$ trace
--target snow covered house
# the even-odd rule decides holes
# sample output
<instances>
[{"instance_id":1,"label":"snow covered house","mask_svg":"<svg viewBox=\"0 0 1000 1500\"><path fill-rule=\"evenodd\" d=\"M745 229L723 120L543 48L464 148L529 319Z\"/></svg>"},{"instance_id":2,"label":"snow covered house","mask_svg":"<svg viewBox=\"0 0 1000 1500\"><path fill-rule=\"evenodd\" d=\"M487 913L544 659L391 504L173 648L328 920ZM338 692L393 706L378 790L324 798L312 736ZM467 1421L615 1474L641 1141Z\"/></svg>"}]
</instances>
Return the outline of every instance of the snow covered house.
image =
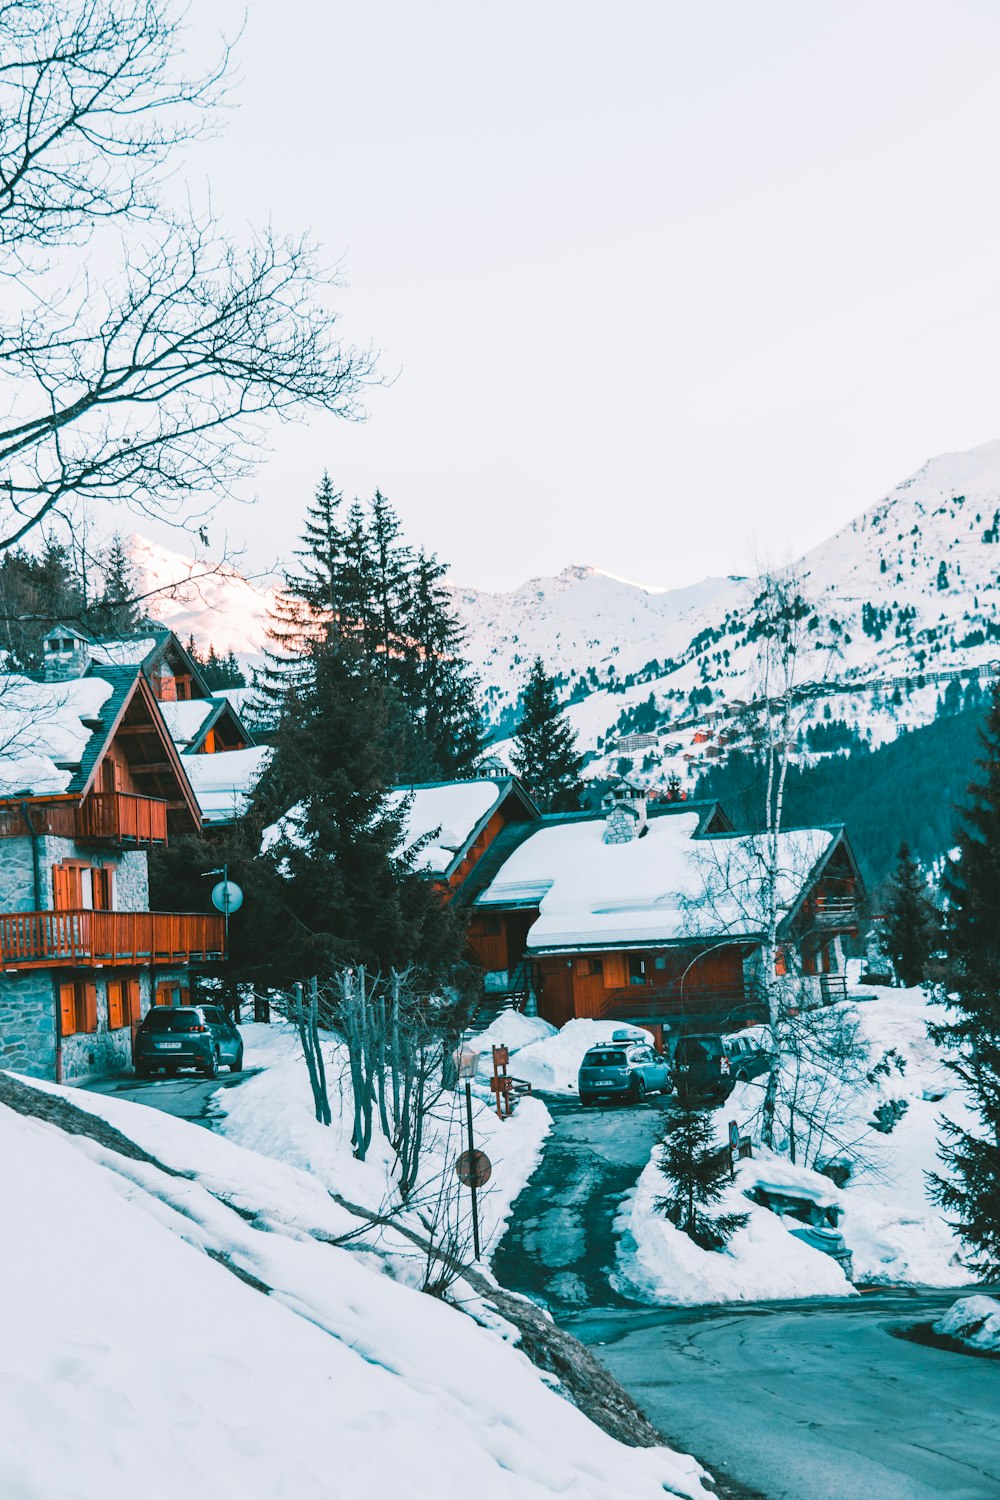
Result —
<instances>
[{"instance_id":1,"label":"snow covered house","mask_svg":"<svg viewBox=\"0 0 1000 1500\"><path fill-rule=\"evenodd\" d=\"M0 676L0 1045L4 1066L35 1076L69 1080L116 1071L129 1061L132 1028L150 1004L178 1002L189 993L194 969L224 957L223 920L215 914L151 911L147 851L176 833L201 827L202 815L182 757L141 660L116 664L96 658L95 643L77 633L54 635L46 653L46 681L15 675Z\"/></svg>"},{"instance_id":2,"label":"snow covered house","mask_svg":"<svg viewBox=\"0 0 1000 1500\"><path fill-rule=\"evenodd\" d=\"M487 974L487 992L530 993L543 1017L558 1025L574 1017L605 1018L674 1029L734 1029L762 1018L762 972L768 863L763 837L735 832L719 804L688 801L647 806L627 789L598 813L542 816L509 836L501 862L482 863L471 881L469 943ZM803 1003L820 1003L844 992L842 935L855 932L863 886L844 828L787 829L780 835L775 873L780 911L778 968L791 984L793 973Z\"/></svg>"},{"instance_id":3,"label":"snow covered house","mask_svg":"<svg viewBox=\"0 0 1000 1500\"><path fill-rule=\"evenodd\" d=\"M399 786L391 793L397 804L405 806L404 847L415 851L415 865L433 876L444 898L469 904L472 893L470 880L477 871L477 891L498 870L509 852L516 847L542 814L518 780L509 774L502 777L487 776L472 780Z\"/></svg>"},{"instance_id":4,"label":"snow covered house","mask_svg":"<svg viewBox=\"0 0 1000 1500\"><path fill-rule=\"evenodd\" d=\"M43 641L46 681L68 680L108 666L141 669L152 691L175 746L184 758L188 778L194 789L204 824L208 827L229 823L243 811L270 752L256 743L240 714L240 701L248 689L226 689L213 692L207 684L200 667L169 628L154 623L132 633L96 638L66 624L55 627Z\"/></svg>"}]
</instances>

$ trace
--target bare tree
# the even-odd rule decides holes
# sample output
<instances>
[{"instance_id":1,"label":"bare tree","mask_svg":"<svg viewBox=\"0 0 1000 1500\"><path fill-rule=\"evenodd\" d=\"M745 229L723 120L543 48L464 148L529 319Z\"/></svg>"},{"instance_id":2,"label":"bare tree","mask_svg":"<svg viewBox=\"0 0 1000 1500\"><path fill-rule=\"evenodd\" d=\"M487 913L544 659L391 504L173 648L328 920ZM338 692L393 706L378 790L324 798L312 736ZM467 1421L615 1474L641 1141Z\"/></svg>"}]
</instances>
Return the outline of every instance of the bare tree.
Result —
<instances>
[{"instance_id":1,"label":"bare tree","mask_svg":"<svg viewBox=\"0 0 1000 1500\"><path fill-rule=\"evenodd\" d=\"M229 51L203 78L184 78L177 21L170 0L0 0L0 274L8 279L0 335L0 546L10 546L71 502L115 501L179 524L206 512L255 463L263 417L287 417L312 408L355 417L360 388L374 376L371 355L341 348L334 334L335 318L322 303L327 279L306 242L262 230L242 249L222 234L210 214L169 209L163 202L163 171L177 145L202 133L221 97Z\"/></svg>"}]
</instances>

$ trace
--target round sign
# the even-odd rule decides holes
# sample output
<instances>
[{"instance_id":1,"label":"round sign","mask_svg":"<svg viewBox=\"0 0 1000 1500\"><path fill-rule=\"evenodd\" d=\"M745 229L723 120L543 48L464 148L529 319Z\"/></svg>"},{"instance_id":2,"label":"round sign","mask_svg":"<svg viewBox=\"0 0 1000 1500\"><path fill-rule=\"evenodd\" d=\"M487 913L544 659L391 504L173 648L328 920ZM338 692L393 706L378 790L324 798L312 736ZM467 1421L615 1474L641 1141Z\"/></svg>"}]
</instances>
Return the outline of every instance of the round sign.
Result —
<instances>
[{"instance_id":1,"label":"round sign","mask_svg":"<svg viewBox=\"0 0 1000 1500\"><path fill-rule=\"evenodd\" d=\"M479 1150L463 1152L458 1158L455 1165L456 1173L463 1185L468 1186L482 1187L489 1181L492 1173L492 1165L485 1153Z\"/></svg>"},{"instance_id":2,"label":"round sign","mask_svg":"<svg viewBox=\"0 0 1000 1500\"><path fill-rule=\"evenodd\" d=\"M219 881L212 889L211 898L213 904L217 910L226 914L230 914L240 909L244 898L242 889L233 881Z\"/></svg>"}]
</instances>

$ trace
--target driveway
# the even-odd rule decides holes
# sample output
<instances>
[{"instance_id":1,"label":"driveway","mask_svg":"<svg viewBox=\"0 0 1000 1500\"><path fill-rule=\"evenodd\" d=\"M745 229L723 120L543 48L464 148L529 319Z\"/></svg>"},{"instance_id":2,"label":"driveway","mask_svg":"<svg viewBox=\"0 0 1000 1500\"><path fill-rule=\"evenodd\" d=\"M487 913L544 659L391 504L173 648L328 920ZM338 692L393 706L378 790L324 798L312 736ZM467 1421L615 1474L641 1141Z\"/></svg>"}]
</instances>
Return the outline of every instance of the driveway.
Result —
<instances>
[{"instance_id":1,"label":"driveway","mask_svg":"<svg viewBox=\"0 0 1000 1500\"><path fill-rule=\"evenodd\" d=\"M1000 1496L1000 1362L933 1348L895 1337L892 1330L935 1319L955 1298L958 1292L892 1290L837 1302L815 1301L648 1311L616 1309L560 1317L560 1322L594 1350L672 1443L691 1452L719 1476L729 1475L771 1500L995 1500Z\"/></svg>"},{"instance_id":2,"label":"driveway","mask_svg":"<svg viewBox=\"0 0 1000 1500\"><path fill-rule=\"evenodd\" d=\"M159 1078L139 1079L132 1075L98 1081L84 1085L90 1091L157 1108L180 1118L196 1123L207 1124L211 1117L210 1099L213 1094L220 1089L236 1087L260 1069L246 1069L238 1074L223 1072L215 1079L204 1079L192 1073Z\"/></svg>"},{"instance_id":3,"label":"driveway","mask_svg":"<svg viewBox=\"0 0 1000 1500\"><path fill-rule=\"evenodd\" d=\"M639 1104L581 1106L575 1098L541 1094L553 1117L553 1129L546 1141L542 1161L513 1206L510 1225L492 1259L492 1269L503 1286L528 1295L557 1314L583 1307L629 1305L609 1287L618 1240L612 1225L621 1199L635 1184L656 1142L662 1138L671 1111L668 1099L658 1095Z\"/></svg>"}]
</instances>

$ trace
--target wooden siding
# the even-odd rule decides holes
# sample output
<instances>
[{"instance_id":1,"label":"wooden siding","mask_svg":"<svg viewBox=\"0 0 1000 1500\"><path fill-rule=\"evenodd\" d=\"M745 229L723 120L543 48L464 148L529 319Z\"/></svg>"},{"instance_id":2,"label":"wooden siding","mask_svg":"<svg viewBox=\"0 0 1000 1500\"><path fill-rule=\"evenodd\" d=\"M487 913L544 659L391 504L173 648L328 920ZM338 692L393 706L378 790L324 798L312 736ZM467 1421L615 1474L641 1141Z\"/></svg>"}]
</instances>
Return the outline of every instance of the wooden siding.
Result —
<instances>
[{"instance_id":1,"label":"wooden siding","mask_svg":"<svg viewBox=\"0 0 1000 1500\"><path fill-rule=\"evenodd\" d=\"M507 819L502 807L495 810L459 864L449 877L447 882L449 891L454 891L463 883L481 857L506 825Z\"/></svg>"}]
</instances>

